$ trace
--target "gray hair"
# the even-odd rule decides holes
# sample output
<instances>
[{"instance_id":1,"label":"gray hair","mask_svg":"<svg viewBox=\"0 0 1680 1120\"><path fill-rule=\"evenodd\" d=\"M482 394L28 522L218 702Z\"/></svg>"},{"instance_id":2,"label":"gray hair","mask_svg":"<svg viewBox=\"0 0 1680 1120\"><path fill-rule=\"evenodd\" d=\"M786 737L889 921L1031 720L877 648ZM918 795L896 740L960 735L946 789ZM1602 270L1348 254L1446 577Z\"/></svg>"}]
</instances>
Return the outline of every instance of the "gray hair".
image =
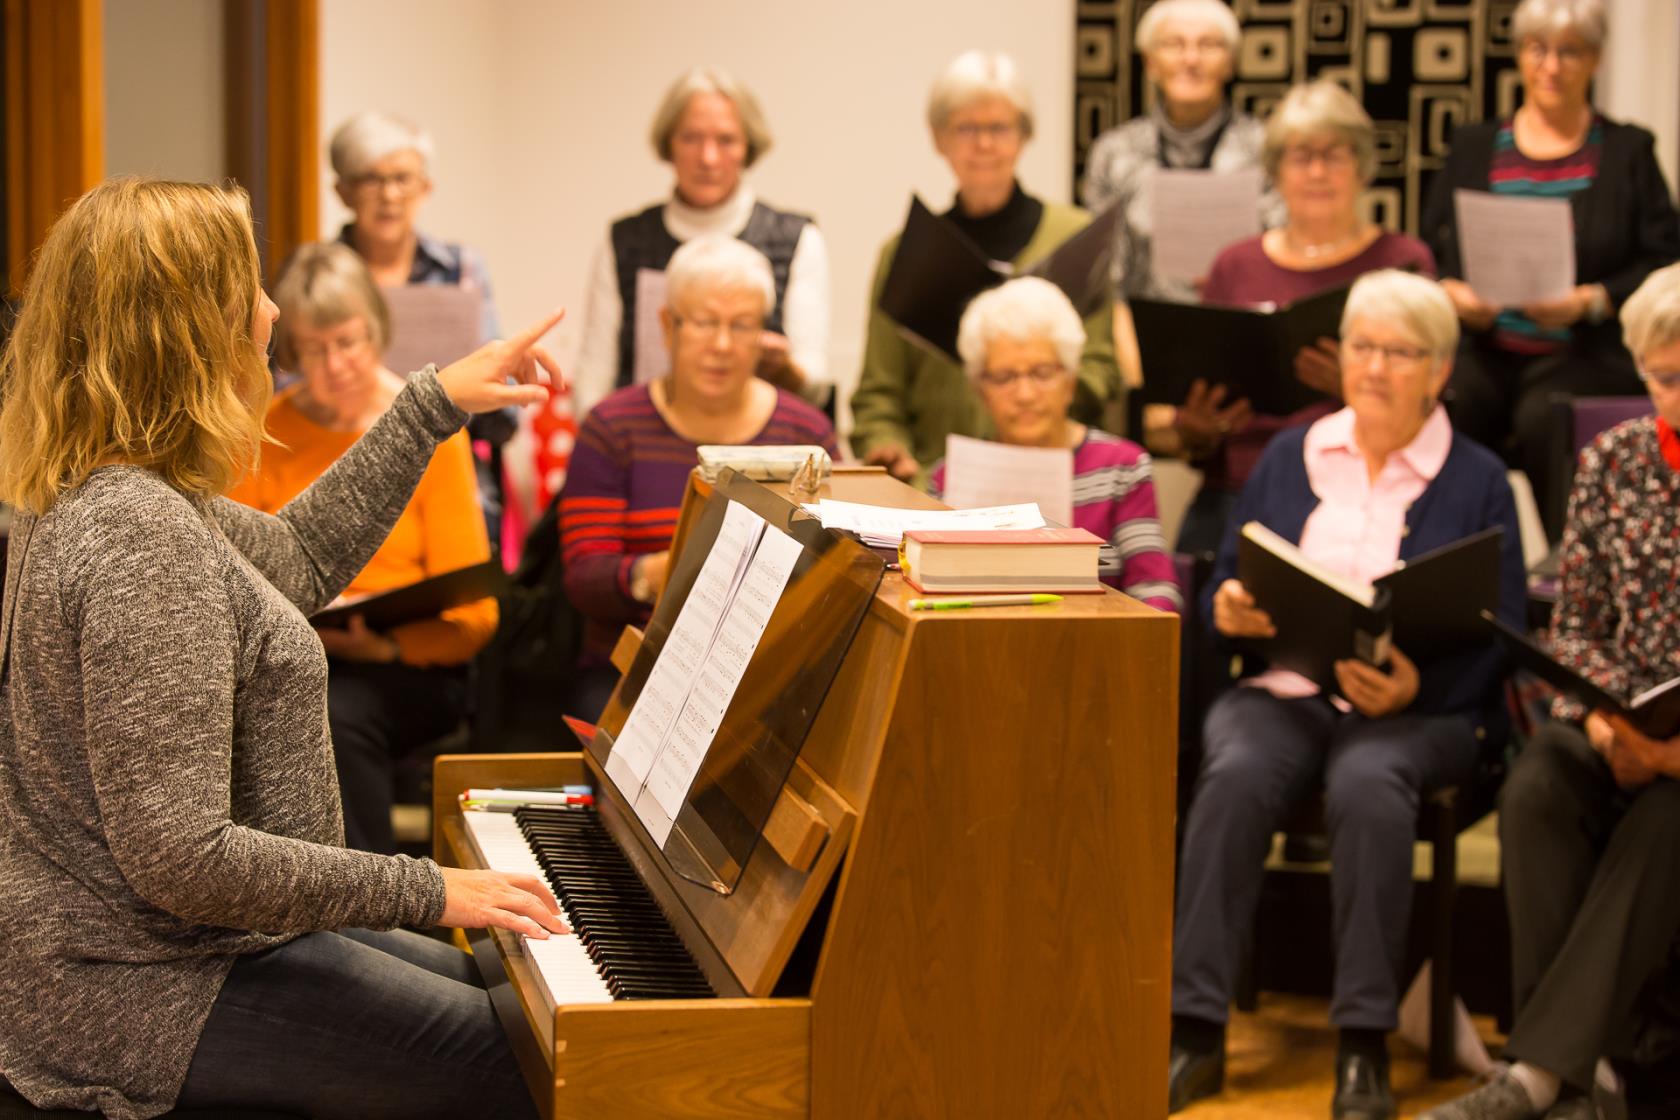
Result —
<instances>
[{"instance_id":1,"label":"gray hair","mask_svg":"<svg viewBox=\"0 0 1680 1120\"><path fill-rule=\"evenodd\" d=\"M1070 373L1078 369L1086 337L1083 321L1067 296L1055 284L1038 277L1019 277L973 298L960 320L957 348L969 377L977 377L984 369L990 345L1001 336L1023 342L1046 338L1054 347L1061 366Z\"/></svg>"},{"instance_id":2,"label":"gray hair","mask_svg":"<svg viewBox=\"0 0 1680 1120\"><path fill-rule=\"evenodd\" d=\"M432 138L424 130L400 118L377 111L365 111L355 115L339 126L332 136L329 147L330 162L338 179L348 183L363 174L372 164L397 152L411 150L419 154L423 170L429 175L434 153Z\"/></svg>"},{"instance_id":3,"label":"gray hair","mask_svg":"<svg viewBox=\"0 0 1680 1120\"><path fill-rule=\"evenodd\" d=\"M1371 118L1355 97L1339 84L1326 78L1314 82L1293 86L1273 111L1266 125L1261 159L1268 176L1275 182L1285 149L1292 140L1327 132L1353 147L1361 181L1369 184L1376 172L1375 130Z\"/></svg>"},{"instance_id":4,"label":"gray hair","mask_svg":"<svg viewBox=\"0 0 1680 1120\"><path fill-rule=\"evenodd\" d=\"M1134 41L1138 52L1147 55L1154 50L1163 24L1172 21L1209 25L1222 37L1229 52L1234 56L1240 47L1242 33L1240 23L1229 5L1221 0L1159 0L1144 13L1137 26Z\"/></svg>"},{"instance_id":5,"label":"gray hair","mask_svg":"<svg viewBox=\"0 0 1680 1120\"><path fill-rule=\"evenodd\" d=\"M776 308L776 290L770 262L760 251L731 235L718 233L700 236L686 242L677 249L667 265L667 306L674 311L680 298L693 289L750 289L763 296L763 314L767 316Z\"/></svg>"},{"instance_id":6,"label":"gray hair","mask_svg":"<svg viewBox=\"0 0 1680 1120\"><path fill-rule=\"evenodd\" d=\"M1522 0L1511 17L1511 38L1514 43L1568 31L1576 32L1595 52L1602 48L1608 29L1604 0Z\"/></svg>"},{"instance_id":7,"label":"gray hair","mask_svg":"<svg viewBox=\"0 0 1680 1120\"><path fill-rule=\"evenodd\" d=\"M1624 342L1637 363L1642 365L1645 354L1680 341L1680 264L1672 264L1652 272L1623 304L1620 312Z\"/></svg>"},{"instance_id":8,"label":"gray hair","mask_svg":"<svg viewBox=\"0 0 1680 1120\"><path fill-rule=\"evenodd\" d=\"M952 114L984 98L999 97L1009 102L1019 114L1022 139L1030 139L1033 134L1033 106L1030 92L1013 59L1005 53L973 50L959 56L946 66L931 88L927 104L927 122L935 133L944 128Z\"/></svg>"},{"instance_id":9,"label":"gray hair","mask_svg":"<svg viewBox=\"0 0 1680 1120\"><path fill-rule=\"evenodd\" d=\"M391 335L389 310L362 258L351 247L339 242L308 243L298 248L287 263L273 291L273 300L281 312L275 329L276 359L281 368L295 371L298 359L291 328L299 322L326 329L357 317L365 319L375 351L382 354Z\"/></svg>"},{"instance_id":10,"label":"gray hair","mask_svg":"<svg viewBox=\"0 0 1680 1120\"><path fill-rule=\"evenodd\" d=\"M650 128L649 139L658 157L668 163L672 158L672 136L692 97L702 93L716 94L730 100L738 113L747 145L744 165L749 168L772 147L773 138L760 105L752 91L721 67L695 66L683 74L667 89L656 111Z\"/></svg>"},{"instance_id":11,"label":"gray hair","mask_svg":"<svg viewBox=\"0 0 1680 1120\"><path fill-rule=\"evenodd\" d=\"M1457 347L1460 332L1458 317L1450 298L1437 282L1417 274L1397 269L1381 269L1361 275L1352 285L1346 301L1340 327L1344 337L1355 321L1360 319L1387 324L1404 331L1439 360L1451 355Z\"/></svg>"}]
</instances>

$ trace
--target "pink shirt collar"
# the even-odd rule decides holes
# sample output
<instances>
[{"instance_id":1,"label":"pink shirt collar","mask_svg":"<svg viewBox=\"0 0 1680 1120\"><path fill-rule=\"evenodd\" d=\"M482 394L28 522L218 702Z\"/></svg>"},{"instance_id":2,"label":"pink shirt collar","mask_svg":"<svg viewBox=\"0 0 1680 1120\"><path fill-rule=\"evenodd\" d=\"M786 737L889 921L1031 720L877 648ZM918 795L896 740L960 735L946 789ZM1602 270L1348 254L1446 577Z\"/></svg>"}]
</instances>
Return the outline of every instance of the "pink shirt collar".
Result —
<instances>
[{"instance_id":1,"label":"pink shirt collar","mask_svg":"<svg viewBox=\"0 0 1680 1120\"><path fill-rule=\"evenodd\" d=\"M1304 438L1304 454L1310 480L1315 482L1313 489L1322 499L1323 493L1316 484L1316 469L1338 469L1328 463L1345 454L1358 459L1363 467L1363 457L1354 437L1354 413L1350 407L1344 408L1311 424ZM1443 406L1437 405L1412 441L1391 456L1390 463L1396 458L1419 479L1426 483L1433 480L1443 466L1451 448L1452 430Z\"/></svg>"}]
</instances>

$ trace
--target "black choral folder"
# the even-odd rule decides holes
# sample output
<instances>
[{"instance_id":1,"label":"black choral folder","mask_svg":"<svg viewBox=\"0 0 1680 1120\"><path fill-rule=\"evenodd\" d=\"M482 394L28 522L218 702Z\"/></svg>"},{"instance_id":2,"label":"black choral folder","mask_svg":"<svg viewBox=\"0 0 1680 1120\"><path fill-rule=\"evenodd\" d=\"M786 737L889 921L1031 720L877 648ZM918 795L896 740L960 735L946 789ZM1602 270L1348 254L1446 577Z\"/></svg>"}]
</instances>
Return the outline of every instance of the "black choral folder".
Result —
<instances>
[{"instance_id":1,"label":"black choral folder","mask_svg":"<svg viewBox=\"0 0 1680 1120\"><path fill-rule=\"evenodd\" d=\"M402 624L437 616L448 609L498 595L505 587L506 577L499 564L492 559L480 563L424 579L412 584L325 608L311 617L311 623L317 627L346 627L353 615L361 615L370 631L385 631Z\"/></svg>"},{"instance_id":2,"label":"black choral folder","mask_svg":"<svg viewBox=\"0 0 1680 1120\"><path fill-rule=\"evenodd\" d=\"M1238 577L1260 608L1271 616L1278 635L1251 643L1272 665L1293 670L1335 692L1334 661L1355 658L1380 666L1387 662L1391 643L1414 659L1432 657L1487 640L1481 613L1497 607L1501 527L1483 531L1410 560L1370 585L1337 576L1304 557L1297 547L1255 521L1244 526L1239 542Z\"/></svg>"},{"instance_id":3,"label":"black choral folder","mask_svg":"<svg viewBox=\"0 0 1680 1120\"><path fill-rule=\"evenodd\" d=\"M1006 262L994 262L954 224L930 211L919 197L914 197L885 282L879 307L913 338L957 362L957 332L962 314L975 296L1012 278ZM1118 209L1112 205L1041 261L1020 274L1039 276L1059 286L1084 318L1095 312L1110 295L1112 258Z\"/></svg>"},{"instance_id":4,"label":"black choral folder","mask_svg":"<svg viewBox=\"0 0 1680 1120\"><path fill-rule=\"evenodd\" d=\"M1483 616L1516 666L1528 670L1550 685L1587 706L1623 717L1642 733L1653 739L1669 739L1680 733L1680 678L1674 678L1629 699L1614 694L1592 682L1572 668L1561 663L1527 635L1509 626L1489 612Z\"/></svg>"},{"instance_id":5,"label":"black choral folder","mask_svg":"<svg viewBox=\"0 0 1680 1120\"><path fill-rule=\"evenodd\" d=\"M1228 386L1227 401L1247 398L1257 413L1282 417L1327 398L1298 379L1293 366L1297 352L1325 337L1337 338L1349 288L1343 285L1270 311L1134 298L1130 303L1144 376L1141 393L1144 403L1182 404L1195 380Z\"/></svg>"}]
</instances>

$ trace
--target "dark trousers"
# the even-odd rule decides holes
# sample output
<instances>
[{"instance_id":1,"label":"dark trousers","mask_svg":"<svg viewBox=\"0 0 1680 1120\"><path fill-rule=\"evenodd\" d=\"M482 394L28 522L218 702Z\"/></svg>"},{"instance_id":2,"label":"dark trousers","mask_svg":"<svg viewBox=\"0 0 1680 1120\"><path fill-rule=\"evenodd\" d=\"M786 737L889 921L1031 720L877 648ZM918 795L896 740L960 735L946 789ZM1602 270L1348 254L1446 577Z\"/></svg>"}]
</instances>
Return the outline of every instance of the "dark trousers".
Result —
<instances>
[{"instance_id":1,"label":"dark trousers","mask_svg":"<svg viewBox=\"0 0 1680 1120\"><path fill-rule=\"evenodd\" d=\"M1506 458L1508 463L1526 472L1551 540L1560 539L1563 525L1556 523L1566 495L1554 494L1556 439L1551 397L1556 394L1576 396L1639 395L1645 391L1631 359L1624 350L1577 342L1556 353L1536 356L1513 353L1496 346L1488 334L1467 334L1460 344L1449 384L1448 408L1455 429Z\"/></svg>"},{"instance_id":2,"label":"dark trousers","mask_svg":"<svg viewBox=\"0 0 1680 1120\"><path fill-rule=\"evenodd\" d=\"M182 1088L179 1106L200 1109L264 1108L317 1118L443 1120L466 1116L528 1118L538 1113L470 957L449 945L408 931L347 930L307 934L279 947L238 959L212 1007Z\"/></svg>"},{"instance_id":3,"label":"dark trousers","mask_svg":"<svg viewBox=\"0 0 1680 1120\"><path fill-rule=\"evenodd\" d=\"M465 667L423 668L400 663L376 664L333 659L329 661L328 707L348 848L392 854L396 851L391 822L395 762L457 728L466 713L467 688Z\"/></svg>"},{"instance_id":4,"label":"dark trousers","mask_svg":"<svg viewBox=\"0 0 1680 1120\"><path fill-rule=\"evenodd\" d=\"M1631 1034L1633 1009L1641 988L1667 955L1680 929L1680 782L1664 778L1630 794L1619 789L1608 766L1577 727L1556 722L1545 725L1520 755L1501 792L1499 822L1503 869L1511 929L1515 1023L1507 1049L1512 1056L1556 1073L1575 1086L1588 1089L1598 1056L1621 1053Z\"/></svg>"},{"instance_id":5,"label":"dark trousers","mask_svg":"<svg viewBox=\"0 0 1680 1120\"><path fill-rule=\"evenodd\" d=\"M1259 689L1234 688L1216 701L1207 716L1203 759L1184 837L1175 916L1173 1014L1224 1023L1243 952L1249 943L1271 839L1295 805L1323 783L1330 847L1335 966L1331 1021L1337 1027L1390 1030L1396 1025L1399 983L1412 896L1413 848L1419 804L1425 792L1464 780L1473 770L1478 744L1468 718L1404 714L1377 721L1339 712L1321 697L1282 701Z\"/></svg>"}]
</instances>

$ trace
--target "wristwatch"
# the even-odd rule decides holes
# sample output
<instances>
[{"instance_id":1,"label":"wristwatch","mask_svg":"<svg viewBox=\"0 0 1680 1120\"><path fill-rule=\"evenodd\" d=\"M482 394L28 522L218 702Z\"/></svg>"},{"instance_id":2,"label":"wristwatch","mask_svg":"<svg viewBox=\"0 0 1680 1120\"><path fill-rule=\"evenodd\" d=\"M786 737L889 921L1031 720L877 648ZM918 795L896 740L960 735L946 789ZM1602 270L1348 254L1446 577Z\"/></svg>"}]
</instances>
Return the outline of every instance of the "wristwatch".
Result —
<instances>
[{"instance_id":1,"label":"wristwatch","mask_svg":"<svg viewBox=\"0 0 1680 1120\"><path fill-rule=\"evenodd\" d=\"M1589 324L1597 325L1609 319L1611 310L1606 290L1601 284L1592 284L1587 286L1587 300L1584 317Z\"/></svg>"}]
</instances>

